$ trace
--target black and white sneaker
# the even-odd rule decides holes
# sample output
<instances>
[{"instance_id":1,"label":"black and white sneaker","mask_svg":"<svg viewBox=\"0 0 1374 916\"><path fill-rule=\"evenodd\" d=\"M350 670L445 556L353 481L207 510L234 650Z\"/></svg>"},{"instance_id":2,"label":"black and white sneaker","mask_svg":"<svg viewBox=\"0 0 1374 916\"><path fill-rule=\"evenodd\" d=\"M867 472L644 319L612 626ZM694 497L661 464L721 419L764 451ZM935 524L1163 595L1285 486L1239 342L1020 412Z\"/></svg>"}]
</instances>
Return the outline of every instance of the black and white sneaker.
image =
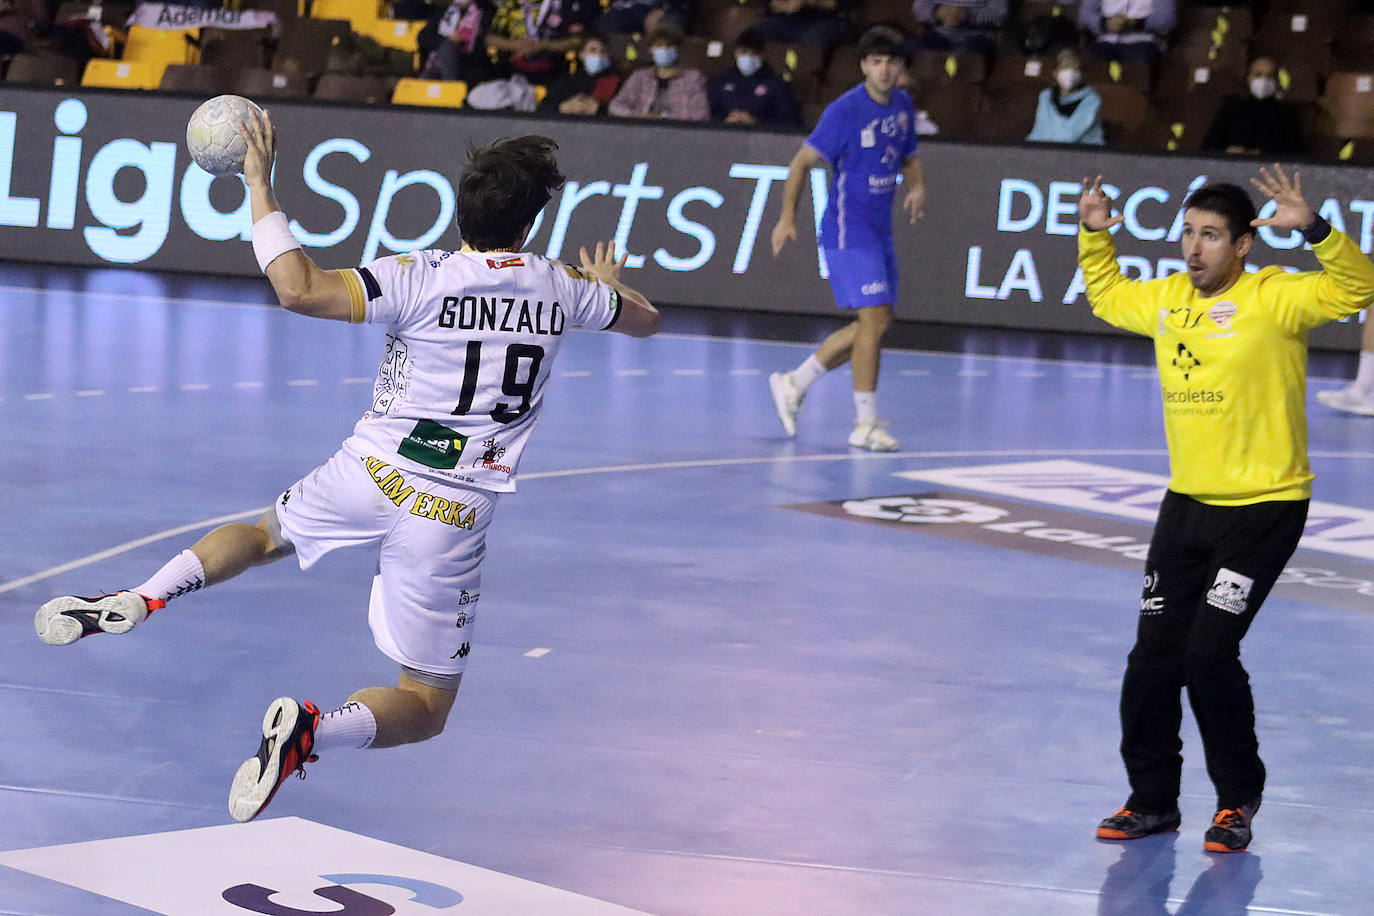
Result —
<instances>
[{"instance_id":1,"label":"black and white sneaker","mask_svg":"<svg viewBox=\"0 0 1374 916\"><path fill-rule=\"evenodd\" d=\"M35 628L38 636L44 643L57 646L68 645L84 637L100 633L121 634L126 633L145 619L155 610L165 607L165 601L149 599L132 591L120 591L113 594L90 597L66 596L53 599L42 605L35 616Z\"/></svg>"},{"instance_id":2,"label":"black and white sneaker","mask_svg":"<svg viewBox=\"0 0 1374 916\"><path fill-rule=\"evenodd\" d=\"M262 725L262 738L257 754L244 762L234 776L228 803L229 812L236 821L246 822L256 817L270 802L283 782L294 773L305 776L304 764L318 759L313 753L314 733L322 715L314 703L301 703L290 697L282 697L274 701L267 710Z\"/></svg>"}]
</instances>

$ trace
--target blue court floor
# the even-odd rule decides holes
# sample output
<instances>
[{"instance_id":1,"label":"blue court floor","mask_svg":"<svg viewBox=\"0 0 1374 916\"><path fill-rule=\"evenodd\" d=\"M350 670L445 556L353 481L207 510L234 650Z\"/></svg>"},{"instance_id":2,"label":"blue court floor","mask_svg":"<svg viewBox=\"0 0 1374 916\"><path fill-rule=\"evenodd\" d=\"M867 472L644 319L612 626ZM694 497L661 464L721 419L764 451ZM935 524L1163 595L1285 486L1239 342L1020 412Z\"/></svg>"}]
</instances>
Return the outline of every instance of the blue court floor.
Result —
<instances>
[{"instance_id":1,"label":"blue court floor","mask_svg":"<svg viewBox=\"0 0 1374 916\"><path fill-rule=\"evenodd\" d=\"M1095 841L1092 828L1127 795L1117 751L1117 688L1135 625L1147 515L1076 504L1036 475L1067 481L1167 473L1156 372L1142 365L894 349L884 359L879 403L904 451L874 456L844 446L853 411L847 370L821 380L807 399L796 440L783 439L768 396L766 374L798 364L809 344L669 332L647 341L577 332L554 368L543 420L526 455L519 492L502 502L491 536L475 645L448 731L426 744L382 751L333 752L286 785L263 817L292 816L654 914L1370 914L1374 737L1374 541L1373 420L1334 414L1312 396L1342 380L1314 377L1308 395L1316 496L1351 518L1344 537L1301 549L1244 643L1270 781L1249 853L1213 857L1200 848L1214 801L1187 715L1182 832L1121 845ZM222 519L256 517L277 493L330 456L369 402L382 332L297 317L263 305L266 285L191 283L120 271L75 274L19 267L0 271L0 431L6 480L0 505L0 852L228 824L225 800L234 769L255 750L263 708L282 693L334 707L356 688L395 680L365 626L371 558L337 553L304 575L289 560L174 602L133 633L55 649L36 641L31 615L50 596L131 587ZM13 868L0 867L0 915L117 916L149 911ZM127 862L151 884L176 880L153 861Z\"/></svg>"}]
</instances>

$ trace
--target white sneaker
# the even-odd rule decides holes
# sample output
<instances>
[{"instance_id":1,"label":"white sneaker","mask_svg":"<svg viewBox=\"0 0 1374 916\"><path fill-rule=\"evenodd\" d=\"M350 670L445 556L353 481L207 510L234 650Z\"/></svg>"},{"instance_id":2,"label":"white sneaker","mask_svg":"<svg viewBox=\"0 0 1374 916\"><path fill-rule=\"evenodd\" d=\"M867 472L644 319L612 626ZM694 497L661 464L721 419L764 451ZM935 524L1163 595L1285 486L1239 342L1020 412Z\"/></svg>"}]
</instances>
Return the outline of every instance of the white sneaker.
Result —
<instances>
[{"instance_id":1,"label":"white sneaker","mask_svg":"<svg viewBox=\"0 0 1374 916\"><path fill-rule=\"evenodd\" d=\"M1341 389L1320 391L1315 395L1320 403L1337 410L1365 416L1374 416L1374 395L1358 388L1353 384Z\"/></svg>"},{"instance_id":2,"label":"white sneaker","mask_svg":"<svg viewBox=\"0 0 1374 916\"><path fill-rule=\"evenodd\" d=\"M858 422L849 437L848 444L852 447L878 452L887 452L896 451L899 447L899 443L884 429L885 421L877 419L869 422Z\"/></svg>"},{"instance_id":3,"label":"white sneaker","mask_svg":"<svg viewBox=\"0 0 1374 916\"><path fill-rule=\"evenodd\" d=\"M777 413L787 436L791 437L796 435L796 418L805 395L796 385L789 373L772 373L769 377L769 385Z\"/></svg>"},{"instance_id":4,"label":"white sneaker","mask_svg":"<svg viewBox=\"0 0 1374 916\"><path fill-rule=\"evenodd\" d=\"M154 610L166 606L164 601L153 601L131 591L121 591L114 594L95 597L65 596L53 599L42 605L35 616L35 629L40 640L50 645L59 646L71 644L84 637L100 633L121 634L126 633L145 619Z\"/></svg>"}]
</instances>

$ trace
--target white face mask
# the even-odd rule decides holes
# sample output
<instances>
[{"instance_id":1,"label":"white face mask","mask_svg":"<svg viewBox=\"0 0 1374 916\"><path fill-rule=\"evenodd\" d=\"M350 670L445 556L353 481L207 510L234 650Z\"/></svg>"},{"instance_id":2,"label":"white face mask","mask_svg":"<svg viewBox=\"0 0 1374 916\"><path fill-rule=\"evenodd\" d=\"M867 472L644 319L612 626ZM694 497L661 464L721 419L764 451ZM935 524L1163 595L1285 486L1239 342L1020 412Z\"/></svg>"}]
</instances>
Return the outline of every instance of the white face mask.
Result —
<instances>
[{"instance_id":1,"label":"white face mask","mask_svg":"<svg viewBox=\"0 0 1374 916\"><path fill-rule=\"evenodd\" d=\"M1266 99L1271 97L1276 93L1277 87L1277 81L1272 77L1260 76L1251 79L1249 84L1250 90L1253 96L1258 99Z\"/></svg>"},{"instance_id":2,"label":"white face mask","mask_svg":"<svg viewBox=\"0 0 1374 916\"><path fill-rule=\"evenodd\" d=\"M1077 69L1064 69L1056 72L1056 80L1062 92L1068 92L1078 87L1081 81L1081 71Z\"/></svg>"},{"instance_id":3,"label":"white face mask","mask_svg":"<svg viewBox=\"0 0 1374 916\"><path fill-rule=\"evenodd\" d=\"M677 48L671 47L657 47L652 49L652 58L656 66L661 67L669 67L676 63L678 56Z\"/></svg>"},{"instance_id":4,"label":"white face mask","mask_svg":"<svg viewBox=\"0 0 1374 916\"><path fill-rule=\"evenodd\" d=\"M763 62L761 56L746 54L741 54L736 56L736 65L741 74L746 77L751 76L757 72L761 67Z\"/></svg>"},{"instance_id":5,"label":"white face mask","mask_svg":"<svg viewBox=\"0 0 1374 916\"><path fill-rule=\"evenodd\" d=\"M582 60L584 71L590 75L595 75L607 69L609 65L609 57L602 55L586 55Z\"/></svg>"}]
</instances>

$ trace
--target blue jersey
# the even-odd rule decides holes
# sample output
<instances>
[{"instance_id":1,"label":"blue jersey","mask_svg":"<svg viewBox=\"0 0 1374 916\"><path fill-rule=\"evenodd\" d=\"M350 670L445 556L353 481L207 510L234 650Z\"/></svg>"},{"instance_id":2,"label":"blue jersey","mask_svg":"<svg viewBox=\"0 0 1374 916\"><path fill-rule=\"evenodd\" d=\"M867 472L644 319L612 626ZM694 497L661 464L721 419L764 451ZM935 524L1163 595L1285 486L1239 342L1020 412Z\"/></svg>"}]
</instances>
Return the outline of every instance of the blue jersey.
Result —
<instances>
[{"instance_id":1,"label":"blue jersey","mask_svg":"<svg viewBox=\"0 0 1374 916\"><path fill-rule=\"evenodd\" d=\"M821 155L832 168L828 202L821 224L820 241L823 247L838 249L891 245L892 231L892 200L903 161L917 149L916 114L912 99L904 89L894 89L887 106L873 100L862 83L836 99L826 109L805 143Z\"/></svg>"}]
</instances>

